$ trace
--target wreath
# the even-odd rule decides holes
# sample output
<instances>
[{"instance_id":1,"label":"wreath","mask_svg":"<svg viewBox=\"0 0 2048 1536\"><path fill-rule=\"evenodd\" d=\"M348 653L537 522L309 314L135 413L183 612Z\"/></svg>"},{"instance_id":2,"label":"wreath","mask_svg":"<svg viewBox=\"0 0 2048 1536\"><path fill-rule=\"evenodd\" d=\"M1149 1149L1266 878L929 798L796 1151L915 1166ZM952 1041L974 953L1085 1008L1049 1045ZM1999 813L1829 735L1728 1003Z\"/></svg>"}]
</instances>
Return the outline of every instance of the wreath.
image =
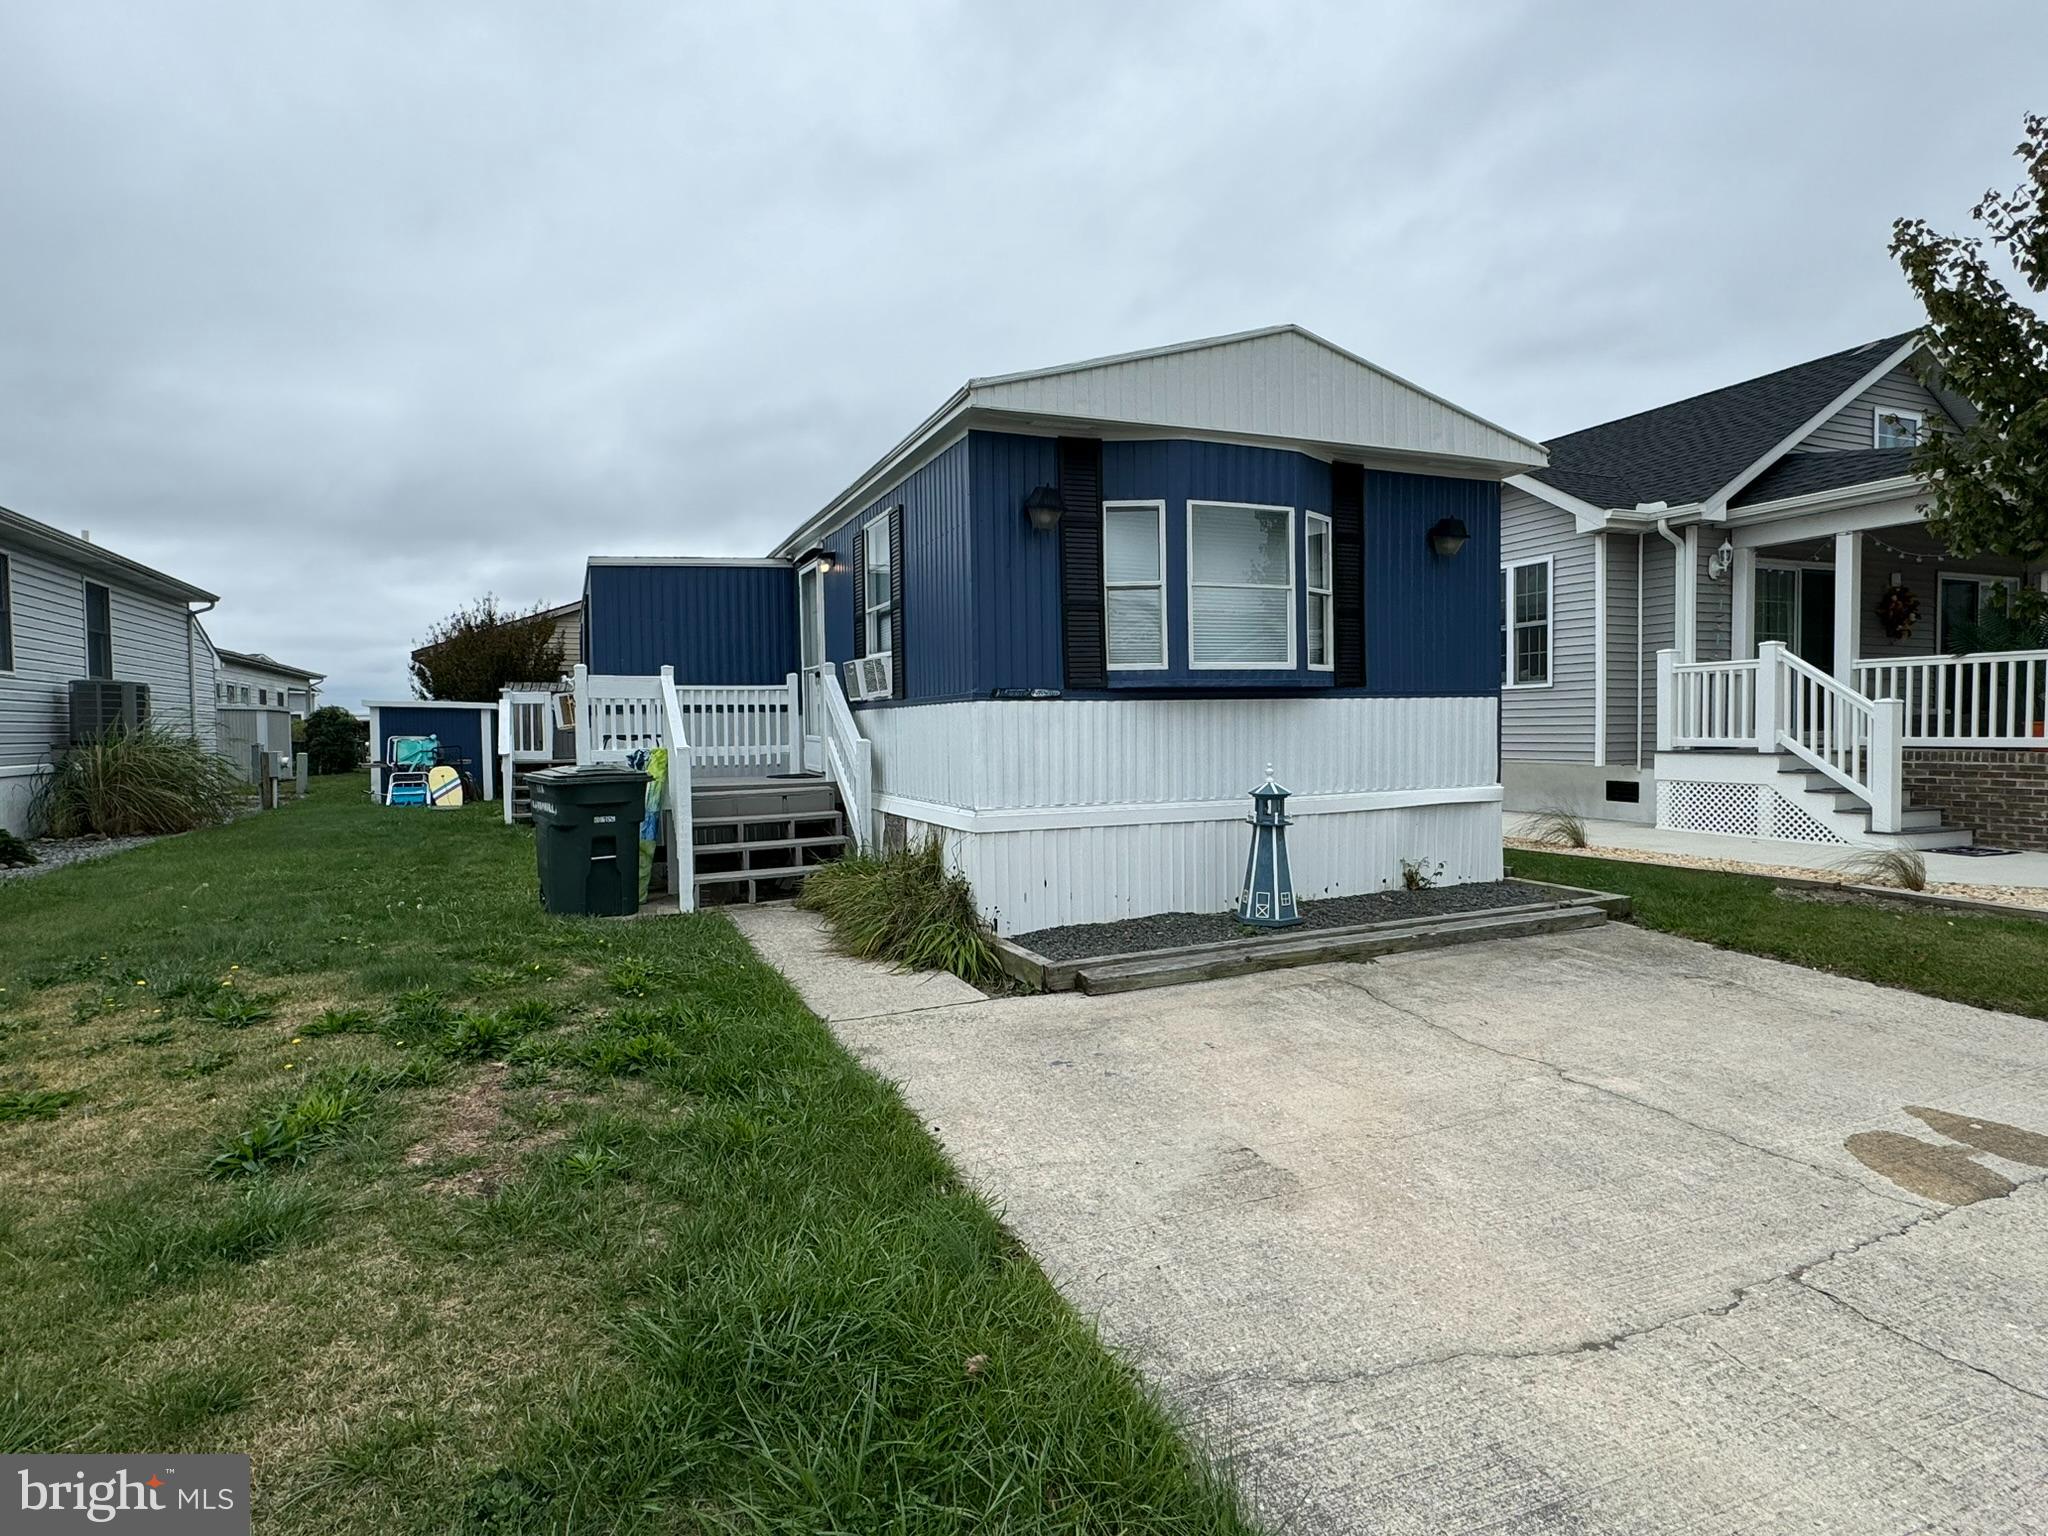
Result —
<instances>
[{"instance_id":1,"label":"wreath","mask_svg":"<svg viewBox=\"0 0 2048 1536\"><path fill-rule=\"evenodd\" d=\"M1901 641L1911 637L1919 616L1920 606L1918 597L1904 585L1893 585L1884 590L1878 599L1875 614L1888 640Z\"/></svg>"}]
</instances>

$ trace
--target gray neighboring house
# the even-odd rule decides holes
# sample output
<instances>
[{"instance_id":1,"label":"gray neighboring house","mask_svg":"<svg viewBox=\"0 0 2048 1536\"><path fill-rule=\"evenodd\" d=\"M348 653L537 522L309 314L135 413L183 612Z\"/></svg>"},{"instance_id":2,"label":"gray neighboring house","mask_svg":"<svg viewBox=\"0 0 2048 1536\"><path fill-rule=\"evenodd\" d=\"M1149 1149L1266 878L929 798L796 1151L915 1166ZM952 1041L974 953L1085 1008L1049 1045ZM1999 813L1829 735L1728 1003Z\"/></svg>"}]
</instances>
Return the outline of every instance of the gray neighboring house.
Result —
<instances>
[{"instance_id":1,"label":"gray neighboring house","mask_svg":"<svg viewBox=\"0 0 2048 1536\"><path fill-rule=\"evenodd\" d=\"M163 726L192 732L209 747L215 745L214 652L198 618L219 601L216 595L21 514L0 508L0 827L21 833L35 780L69 739L69 684L76 679L100 678L149 684L152 719Z\"/></svg>"},{"instance_id":2,"label":"gray neighboring house","mask_svg":"<svg viewBox=\"0 0 2048 1536\"><path fill-rule=\"evenodd\" d=\"M280 662L264 653L244 653L216 647L219 664L213 693L218 706L242 706L287 710L294 719L304 720L317 706L317 696L325 676Z\"/></svg>"},{"instance_id":3,"label":"gray neighboring house","mask_svg":"<svg viewBox=\"0 0 2048 1536\"><path fill-rule=\"evenodd\" d=\"M1804 841L1945 846L1979 837L2003 846L2048 847L2048 754L2042 751L2048 652L1953 654L1951 642L1998 586L2048 579L2011 559L1955 559L1924 526L1925 485L1910 467L1918 436L1971 420L1970 406L1946 390L1919 333L1909 331L1549 441L1549 465L1509 480L1503 496L1503 781L1509 811L1552 808L1679 828ZM1659 652L1670 654L1660 689Z\"/></svg>"}]
</instances>

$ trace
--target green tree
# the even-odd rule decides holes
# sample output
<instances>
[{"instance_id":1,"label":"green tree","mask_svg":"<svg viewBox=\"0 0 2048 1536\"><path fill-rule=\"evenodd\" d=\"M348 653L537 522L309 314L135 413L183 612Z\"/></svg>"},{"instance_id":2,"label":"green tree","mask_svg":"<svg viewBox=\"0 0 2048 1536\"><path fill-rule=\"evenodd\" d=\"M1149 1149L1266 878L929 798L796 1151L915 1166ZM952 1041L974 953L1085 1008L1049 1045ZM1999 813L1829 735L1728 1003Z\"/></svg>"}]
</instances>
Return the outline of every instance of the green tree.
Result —
<instances>
[{"instance_id":1,"label":"green tree","mask_svg":"<svg viewBox=\"0 0 2048 1536\"><path fill-rule=\"evenodd\" d=\"M511 684L555 680L564 670L564 656L554 621L539 608L515 611L501 608L494 596L487 595L436 624L412 657L412 684L418 698L495 702L503 688Z\"/></svg>"},{"instance_id":2,"label":"green tree","mask_svg":"<svg viewBox=\"0 0 2048 1536\"><path fill-rule=\"evenodd\" d=\"M1928 526L1960 558L1997 554L2033 566L2048 556L2048 318L2014 291L1994 267L1994 256L2037 296L2048 290L2048 117L2029 113L2016 154L2026 169L2021 185L2011 193L1988 191L1971 212L1983 235L1940 235L1922 219L1897 219L1890 248L1928 316L1927 333L1944 385L1970 403L1978 416L1954 433L1928 433L1915 455L1915 469L1929 481ZM2029 579L2002 615L2017 631L2030 632L2048 619L2048 601Z\"/></svg>"},{"instance_id":3,"label":"green tree","mask_svg":"<svg viewBox=\"0 0 2048 1536\"><path fill-rule=\"evenodd\" d=\"M313 712L304 722L304 749L307 754L309 770L316 774L338 774L354 772L362 766L366 756L367 743L363 726L347 709L337 706L325 706Z\"/></svg>"}]
</instances>

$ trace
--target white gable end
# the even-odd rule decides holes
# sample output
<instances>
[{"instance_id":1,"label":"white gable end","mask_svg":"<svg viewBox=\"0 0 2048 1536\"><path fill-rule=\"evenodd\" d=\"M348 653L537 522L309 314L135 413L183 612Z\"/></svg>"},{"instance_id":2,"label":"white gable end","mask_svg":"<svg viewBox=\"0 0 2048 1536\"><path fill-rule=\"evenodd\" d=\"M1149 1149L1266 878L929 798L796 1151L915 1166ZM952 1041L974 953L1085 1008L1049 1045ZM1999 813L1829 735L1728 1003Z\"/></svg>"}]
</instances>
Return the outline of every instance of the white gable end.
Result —
<instances>
[{"instance_id":1,"label":"white gable end","mask_svg":"<svg viewBox=\"0 0 2048 1536\"><path fill-rule=\"evenodd\" d=\"M1173 429L1471 464L1505 472L1544 464L1542 447L1497 427L1294 326L1058 368L972 381L967 390L971 408L1026 417Z\"/></svg>"}]
</instances>

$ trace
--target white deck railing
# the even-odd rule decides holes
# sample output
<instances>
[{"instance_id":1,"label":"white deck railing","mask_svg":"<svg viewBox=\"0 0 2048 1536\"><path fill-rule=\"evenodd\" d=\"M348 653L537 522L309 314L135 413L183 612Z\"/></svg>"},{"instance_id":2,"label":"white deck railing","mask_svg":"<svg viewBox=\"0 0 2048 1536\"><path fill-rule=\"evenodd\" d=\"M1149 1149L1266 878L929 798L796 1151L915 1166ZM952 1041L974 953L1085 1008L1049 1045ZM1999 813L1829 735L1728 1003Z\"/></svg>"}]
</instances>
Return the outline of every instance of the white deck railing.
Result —
<instances>
[{"instance_id":1,"label":"white deck railing","mask_svg":"<svg viewBox=\"0 0 2048 1536\"><path fill-rule=\"evenodd\" d=\"M545 690L513 689L502 690L498 718L497 754L500 764L499 780L503 818L508 825L515 819L515 773L520 766L552 762L552 693Z\"/></svg>"},{"instance_id":2,"label":"white deck railing","mask_svg":"<svg viewBox=\"0 0 2048 1536\"><path fill-rule=\"evenodd\" d=\"M782 686L686 687L676 689L695 765L798 772L802 770L802 715L797 674L791 673Z\"/></svg>"},{"instance_id":3,"label":"white deck railing","mask_svg":"<svg viewBox=\"0 0 2048 1536\"><path fill-rule=\"evenodd\" d=\"M846 808L850 834L857 850L870 847L873 833L873 771L871 742L861 733L848 704L835 668L828 664L810 669L804 693L814 701L815 717L807 723L820 740L825 771L839 789Z\"/></svg>"},{"instance_id":4,"label":"white deck railing","mask_svg":"<svg viewBox=\"0 0 2048 1536\"><path fill-rule=\"evenodd\" d=\"M1658 655L1658 750L1711 749L1788 753L1866 802L1872 831L1886 833L1901 830L1903 725L1900 700L1868 698L1792 654L1779 642L1765 642L1754 662L1680 663L1674 650Z\"/></svg>"},{"instance_id":5,"label":"white deck railing","mask_svg":"<svg viewBox=\"0 0 2048 1536\"><path fill-rule=\"evenodd\" d=\"M2048 649L1972 655L1862 661L1853 668L1858 691L1874 699L1896 699L1903 707L1903 742L1914 747L2048 748Z\"/></svg>"}]
</instances>

